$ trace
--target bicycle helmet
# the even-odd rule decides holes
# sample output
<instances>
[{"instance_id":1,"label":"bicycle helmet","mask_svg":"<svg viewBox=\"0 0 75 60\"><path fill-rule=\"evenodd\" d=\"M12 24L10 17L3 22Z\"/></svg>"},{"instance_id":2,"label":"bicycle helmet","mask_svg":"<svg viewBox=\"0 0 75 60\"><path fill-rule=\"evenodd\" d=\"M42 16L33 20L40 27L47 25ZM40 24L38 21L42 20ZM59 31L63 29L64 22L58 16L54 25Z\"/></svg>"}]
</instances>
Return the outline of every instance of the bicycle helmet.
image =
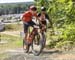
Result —
<instances>
[{"instance_id":1,"label":"bicycle helmet","mask_svg":"<svg viewBox=\"0 0 75 60\"><path fill-rule=\"evenodd\" d=\"M41 11L46 11L46 8L45 7L41 7Z\"/></svg>"},{"instance_id":2,"label":"bicycle helmet","mask_svg":"<svg viewBox=\"0 0 75 60\"><path fill-rule=\"evenodd\" d=\"M31 7L30 5L30 10L35 11L38 9L33 5Z\"/></svg>"}]
</instances>

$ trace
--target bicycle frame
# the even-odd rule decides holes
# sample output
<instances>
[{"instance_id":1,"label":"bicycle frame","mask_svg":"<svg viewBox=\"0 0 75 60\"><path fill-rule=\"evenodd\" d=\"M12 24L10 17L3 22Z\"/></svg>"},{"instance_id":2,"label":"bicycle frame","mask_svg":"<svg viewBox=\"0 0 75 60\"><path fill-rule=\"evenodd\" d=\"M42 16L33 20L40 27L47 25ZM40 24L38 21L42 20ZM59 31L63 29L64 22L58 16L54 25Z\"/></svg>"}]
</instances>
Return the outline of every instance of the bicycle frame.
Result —
<instances>
[{"instance_id":1,"label":"bicycle frame","mask_svg":"<svg viewBox=\"0 0 75 60\"><path fill-rule=\"evenodd\" d=\"M28 33L27 40L28 44L32 44L32 42L34 39L36 34L38 34L38 28L33 27L32 31L30 33L30 26L29 28L29 32Z\"/></svg>"}]
</instances>

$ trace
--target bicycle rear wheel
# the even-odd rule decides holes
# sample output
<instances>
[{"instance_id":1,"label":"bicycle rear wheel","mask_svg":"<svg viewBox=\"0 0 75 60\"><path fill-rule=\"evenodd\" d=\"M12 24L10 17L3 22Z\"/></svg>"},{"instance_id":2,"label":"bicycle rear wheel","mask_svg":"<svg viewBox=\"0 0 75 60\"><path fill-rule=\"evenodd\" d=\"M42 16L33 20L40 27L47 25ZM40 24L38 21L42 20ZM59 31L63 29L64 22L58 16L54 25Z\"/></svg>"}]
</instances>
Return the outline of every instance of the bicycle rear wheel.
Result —
<instances>
[{"instance_id":1,"label":"bicycle rear wheel","mask_svg":"<svg viewBox=\"0 0 75 60\"><path fill-rule=\"evenodd\" d=\"M40 55L40 54L43 50L45 46L46 40L46 38L44 34L42 35L43 34L39 34L34 37L37 37L37 41L39 44L35 44L35 41L36 39L34 39L32 45L31 44L32 49L32 53L36 56ZM38 38L39 35L39 40Z\"/></svg>"}]
</instances>

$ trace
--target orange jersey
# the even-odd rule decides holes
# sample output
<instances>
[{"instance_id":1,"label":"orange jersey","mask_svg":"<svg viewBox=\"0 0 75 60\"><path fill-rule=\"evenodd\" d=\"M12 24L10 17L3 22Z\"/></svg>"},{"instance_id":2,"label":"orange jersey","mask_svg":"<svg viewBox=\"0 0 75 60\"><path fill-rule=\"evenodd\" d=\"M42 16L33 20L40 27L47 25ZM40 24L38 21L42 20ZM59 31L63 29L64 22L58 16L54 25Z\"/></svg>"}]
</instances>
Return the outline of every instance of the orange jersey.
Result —
<instances>
[{"instance_id":1,"label":"orange jersey","mask_svg":"<svg viewBox=\"0 0 75 60\"><path fill-rule=\"evenodd\" d=\"M37 16L37 14L33 14L29 11L26 11L23 15L22 20L25 22L30 22L31 21L33 16Z\"/></svg>"}]
</instances>

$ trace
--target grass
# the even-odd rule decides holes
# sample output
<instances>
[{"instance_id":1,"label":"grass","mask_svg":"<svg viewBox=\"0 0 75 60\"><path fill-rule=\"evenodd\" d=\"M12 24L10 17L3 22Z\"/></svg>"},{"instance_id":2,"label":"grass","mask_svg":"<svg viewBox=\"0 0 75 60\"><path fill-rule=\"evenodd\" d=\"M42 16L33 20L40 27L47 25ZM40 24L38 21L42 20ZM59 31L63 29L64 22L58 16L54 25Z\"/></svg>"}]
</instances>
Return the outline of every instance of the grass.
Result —
<instances>
[{"instance_id":1,"label":"grass","mask_svg":"<svg viewBox=\"0 0 75 60\"><path fill-rule=\"evenodd\" d=\"M6 58L11 57L7 54L3 53L4 54L0 54L0 60L4 60Z\"/></svg>"},{"instance_id":2,"label":"grass","mask_svg":"<svg viewBox=\"0 0 75 60\"><path fill-rule=\"evenodd\" d=\"M23 28L22 24L16 23L18 24L6 24L5 26L5 30L8 31L19 31L23 29Z\"/></svg>"},{"instance_id":3,"label":"grass","mask_svg":"<svg viewBox=\"0 0 75 60\"><path fill-rule=\"evenodd\" d=\"M0 49L1 47L0 51L3 51L7 49L12 49L22 47L22 38L18 36L10 36L12 35L1 34L1 40L6 41L8 42L5 44L0 44Z\"/></svg>"},{"instance_id":4,"label":"grass","mask_svg":"<svg viewBox=\"0 0 75 60\"><path fill-rule=\"evenodd\" d=\"M1 33L1 40L3 41L7 41L9 43L4 44L0 44L0 51L3 51L7 49L12 49L22 47L22 38L19 36L8 35L6 34ZM12 31L21 31L23 27L22 24L16 23L18 24L6 24L5 26L5 30L10 32L10 31L14 32ZM14 33L14 35L15 35L15 34Z\"/></svg>"},{"instance_id":5,"label":"grass","mask_svg":"<svg viewBox=\"0 0 75 60\"><path fill-rule=\"evenodd\" d=\"M1 37L0 37L2 41L7 41L7 43L1 44L0 45L0 60L3 60L8 57L11 57L9 56L5 53L3 53L7 50L10 50L11 48L11 50L19 48L23 47L22 46L22 38L19 36L8 35L6 34L0 33L1 35ZM21 31L23 27L22 28L22 24L9 24L5 25L5 31L10 31L8 32L13 31Z\"/></svg>"},{"instance_id":6,"label":"grass","mask_svg":"<svg viewBox=\"0 0 75 60\"><path fill-rule=\"evenodd\" d=\"M4 44L0 44L0 53L1 51L0 56L0 60L2 60L8 57L8 55L4 53L6 50L12 49L12 50L17 48L21 48L22 46L22 38L19 36L15 36L3 34L1 34L1 39L2 41L6 41L8 42Z\"/></svg>"}]
</instances>

